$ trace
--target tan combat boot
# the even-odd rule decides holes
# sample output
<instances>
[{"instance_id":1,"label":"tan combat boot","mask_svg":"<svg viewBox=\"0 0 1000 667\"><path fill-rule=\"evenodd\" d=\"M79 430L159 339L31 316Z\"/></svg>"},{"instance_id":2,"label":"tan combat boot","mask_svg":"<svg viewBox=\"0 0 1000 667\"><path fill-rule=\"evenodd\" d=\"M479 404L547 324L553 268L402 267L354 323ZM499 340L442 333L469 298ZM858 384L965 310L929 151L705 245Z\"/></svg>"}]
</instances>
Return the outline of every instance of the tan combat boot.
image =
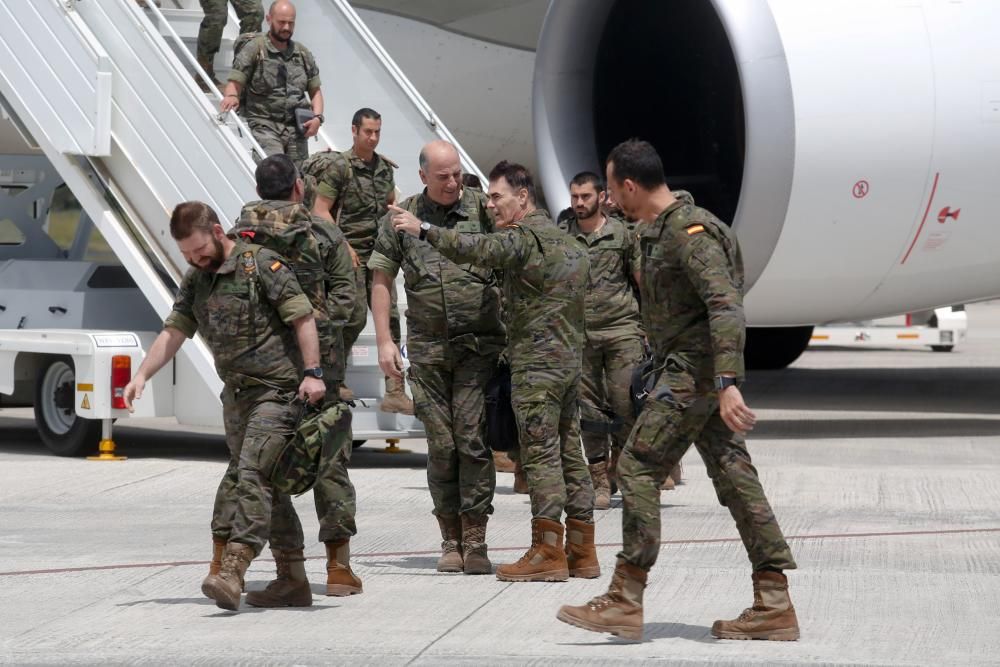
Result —
<instances>
[{"instance_id":1,"label":"tan combat boot","mask_svg":"<svg viewBox=\"0 0 1000 667\"><path fill-rule=\"evenodd\" d=\"M248 545L235 542L229 542L225 549L219 574L209 577L203 585L203 592L210 598L216 601L218 607L229 610L238 610L244 585L244 575L254 557L253 549Z\"/></svg>"},{"instance_id":2,"label":"tan combat boot","mask_svg":"<svg viewBox=\"0 0 1000 667\"><path fill-rule=\"evenodd\" d=\"M569 573L569 577L588 578L595 578L600 576L600 568L595 545L595 525L567 517L566 526L566 553Z\"/></svg>"},{"instance_id":3,"label":"tan combat boot","mask_svg":"<svg viewBox=\"0 0 1000 667\"><path fill-rule=\"evenodd\" d=\"M464 571L463 555L461 551L462 527L460 518L456 515L437 516L442 537L442 554L437 563L437 572L459 573Z\"/></svg>"},{"instance_id":4,"label":"tan combat boot","mask_svg":"<svg viewBox=\"0 0 1000 667\"><path fill-rule=\"evenodd\" d=\"M286 551L271 548L276 566L277 577L270 582L264 590L247 593L246 601L249 606L270 608L279 607L307 607L312 605L312 596L310 586L306 576L304 565L305 559L302 549Z\"/></svg>"},{"instance_id":5,"label":"tan combat boot","mask_svg":"<svg viewBox=\"0 0 1000 667\"><path fill-rule=\"evenodd\" d=\"M682 478L683 474L683 467L682 463L677 463L671 471L669 477L674 481L675 485L679 485L683 484Z\"/></svg>"},{"instance_id":6,"label":"tan combat boot","mask_svg":"<svg viewBox=\"0 0 1000 667\"><path fill-rule=\"evenodd\" d=\"M492 570L492 564L488 557L486 539L486 528L489 516L484 514L480 517L473 518L463 514L461 518L462 528L462 549L463 569L464 573L469 575L482 574L490 574Z\"/></svg>"},{"instance_id":7,"label":"tan combat boot","mask_svg":"<svg viewBox=\"0 0 1000 667\"><path fill-rule=\"evenodd\" d=\"M207 592L206 586L211 578L219 574L221 567L223 554L226 546L226 541L220 538L213 536L213 554L210 566L209 573L203 581L202 586L202 592L206 597L210 597Z\"/></svg>"},{"instance_id":8,"label":"tan combat boot","mask_svg":"<svg viewBox=\"0 0 1000 667\"><path fill-rule=\"evenodd\" d=\"M750 608L745 609L737 619L715 621L712 628L712 635L720 639L733 639L737 640L760 639L782 641L794 641L800 637L796 614L788 593L787 577L782 573L769 571L759 571L752 575L754 594L754 605Z\"/></svg>"},{"instance_id":9,"label":"tan combat boot","mask_svg":"<svg viewBox=\"0 0 1000 667\"><path fill-rule=\"evenodd\" d=\"M325 542L327 557L327 586L326 595L341 597L363 593L362 581L353 572L350 566L350 551L349 540Z\"/></svg>"},{"instance_id":10,"label":"tan combat boot","mask_svg":"<svg viewBox=\"0 0 1000 667\"><path fill-rule=\"evenodd\" d=\"M561 607L557 615L558 619L571 625L595 632L604 632L632 640L641 640L643 631L643 591L646 585L647 572L619 559L608 591L603 595L593 598L586 605Z\"/></svg>"},{"instance_id":11,"label":"tan combat boot","mask_svg":"<svg viewBox=\"0 0 1000 667\"><path fill-rule=\"evenodd\" d=\"M380 406L380 411L384 412L401 414L406 415L414 415L414 409L413 402L405 392L404 381L400 378L385 376L385 393Z\"/></svg>"},{"instance_id":12,"label":"tan combat boot","mask_svg":"<svg viewBox=\"0 0 1000 667\"><path fill-rule=\"evenodd\" d=\"M501 473L514 473L517 468L506 452L502 451L493 451L493 459L496 472Z\"/></svg>"},{"instance_id":13,"label":"tan combat boot","mask_svg":"<svg viewBox=\"0 0 1000 667\"><path fill-rule=\"evenodd\" d=\"M224 89L224 84L218 80L214 71L214 63L210 60L206 59L202 57L198 57L198 63L207 74L209 79L220 91ZM195 80L201 90L206 93L211 92L211 90L200 77L196 75Z\"/></svg>"},{"instance_id":14,"label":"tan combat boot","mask_svg":"<svg viewBox=\"0 0 1000 667\"><path fill-rule=\"evenodd\" d=\"M517 494L529 494L529 488L526 475L520 461L516 461L515 465L513 491Z\"/></svg>"},{"instance_id":15,"label":"tan combat boot","mask_svg":"<svg viewBox=\"0 0 1000 667\"><path fill-rule=\"evenodd\" d=\"M594 509L606 510L610 507L611 491L607 471L608 465L606 460L601 462L590 464L589 469L594 489L595 494Z\"/></svg>"},{"instance_id":16,"label":"tan combat boot","mask_svg":"<svg viewBox=\"0 0 1000 667\"><path fill-rule=\"evenodd\" d=\"M563 527L561 523L543 518L533 518L532 523L532 544L524 555L515 563L502 565L497 568L496 575L498 580L516 582L549 581L565 581L569 578L568 564L563 542Z\"/></svg>"}]
</instances>

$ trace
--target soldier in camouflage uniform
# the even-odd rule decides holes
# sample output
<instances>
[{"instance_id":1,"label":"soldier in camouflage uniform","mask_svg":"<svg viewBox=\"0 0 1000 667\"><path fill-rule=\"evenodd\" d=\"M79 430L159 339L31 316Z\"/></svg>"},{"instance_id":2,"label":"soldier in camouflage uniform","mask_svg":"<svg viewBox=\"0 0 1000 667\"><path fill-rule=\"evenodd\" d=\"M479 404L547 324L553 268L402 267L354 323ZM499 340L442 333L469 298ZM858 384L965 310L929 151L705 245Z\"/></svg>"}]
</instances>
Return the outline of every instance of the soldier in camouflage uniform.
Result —
<instances>
[{"instance_id":1,"label":"soldier in camouflage uniform","mask_svg":"<svg viewBox=\"0 0 1000 667\"><path fill-rule=\"evenodd\" d=\"M318 377L320 359L318 337L312 306L285 260L271 250L226 237L213 209L200 202L185 202L175 207L170 224L171 233L192 268L183 279L171 315L124 394L127 406L140 397L146 381L174 356L185 339L200 331L215 359L216 369L224 383L223 400L231 458L225 477L234 480L237 501L225 519L229 532L219 573L204 580L202 591L224 609L238 609L245 570L269 539L271 512L274 505L287 505L301 544L301 528L288 497L271 490L267 461L273 461L295 429L302 410L296 399L321 402L326 390Z\"/></svg>"},{"instance_id":2,"label":"soldier in camouflage uniform","mask_svg":"<svg viewBox=\"0 0 1000 667\"><path fill-rule=\"evenodd\" d=\"M270 27L268 33L254 37L238 49L220 107L222 113L237 108L266 154L286 153L298 165L308 156L307 140L318 132L323 120L324 104L318 67L311 52L301 44L292 41L295 19L295 7L286 0L279 0L271 6L267 16ZM311 110L316 116L304 124L304 134L297 132L295 109ZM241 106L241 95L245 91L245 103Z\"/></svg>"},{"instance_id":3,"label":"soldier in camouflage uniform","mask_svg":"<svg viewBox=\"0 0 1000 667\"><path fill-rule=\"evenodd\" d=\"M354 272L347 244L338 228L311 214L302 203L304 185L290 159L284 155L273 155L261 161L256 170L257 190L263 200L245 204L233 234L255 239L281 252L292 264L301 284L313 303L320 339L321 364L327 391L325 409L340 401L337 390L343 380L345 370L342 332L355 303ZM349 562L349 541L357 532L355 520L356 495L347 470L351 452L351 432L349 427L329 433L325 449L337 453L323 457L313 494L320 525L319 540L325 543L328 559L327 594L341 596L362 592L362 582L351 570ZM304 561L301 531L293 525L297 520L289 505L276 506L272 518L271 547L279 576L264 590L248 594L247 603L257 607L299 606L311 598L304 572L295 564ZM219 498L225 499L225 490L220 488ZM225 514L217 501L217 514ZM292 246L284 252L284 245Z\"/></svg>"},{"instance_id":4,"label":"soldier in camouflage uniform","mask_svg":"<svg viewBox=\"0 0 1000 667\"><path fill-rule=\"evenodd\" d=\"M649 143L631 139L613 149L607 160L607 179L623 209L641 222L642 277L641 284L644 323L657 365L663 370L627 442L617 468L623 497L623 547L608 592L579 607L563 606L557 618L586 629L640 640L642 633L642 593L661 546L659 485L694 440L735 521L753 567L754 604L733 621L716 621L711 631L716 638L794 640L800 635L783 570L797 567L752 465L743 434L754 426L756 416L746 405L738 388L744 373L743 352L745 329L743 306L744 275L739 245L730 228L688 198L677 199L666 186L660 157Z\"/></svg>"},{"instance_id":5,"label":"soldier in camouflage uniform","mask_svg":"<svg viewBox=\"0 0 1000 667\"><path fill-rule=\"evenodd\" d=\"M399 165L375 151L379 143L382 123L380 114L370 108L362 108L355 113L352 120L352 148L343 152L326 151L310 156L303 165L303 171L316 180L313 208L315 214L338 225L348 241L356 272L358 302L344 331L345 349L350 350L365 326L371 301L373 274L367 267L378 235L378 221L387 211L386 206L395 200L394 171ZM401 379L386 375L385 395L380 405L381 411L413 415L413 404L406 393ZM394 283L390 291L391 299L390 326L393 342L400 346L400 325ZM342 396L351 401L353 394L345 387Z\"/></svg>"},{"instance_id":6,"label":"soldier in camouflage uniform","mask_svg":"<svg viewBox=\"0 0 1000 667\"><path fill-rule=\"evenodd\" d=\"M580 388L582 440L595 490L595 509L608 509L612 491L609 483L609 433L613 441L613 454L610 460L615 461L635 421L630 398L631 373L643 358L643 345L638 304L633 293L631 280L638 284L640 259L637 236L629 233L623 221L605 215L599 210L604 200L604 188L599 176L591 172L580 172L569 184L574 215L566 218L564 230L588 251L590 258L589 284L586 294L586 341L583 354L583 374Z\"/></svg>"},{"instance_id":7,"label":"soldier in camouflage uniform","mask_svg":"<svg viewBox=\"0 0 1000 667\"><path fill-rule=\"evenodd\" d=\"M199 0L204 17L200 25L197 40L197 60L215 83L221 85L216 78L214 70L214 59L220 48L224 28L227 22L227 0ZM260 32L264 16L264 10L261 0L232 0L235 9L240 21L240 34Z\"/></svg>"},{"instance_id":8,"label":"soldier in camouflage uniform","mask_svg":"<svg viewBox=\"0 0 1000 667\"><path fill-rule=\"evenodd\" d=\"M428 444L428 484L442 536L442 555L437 564L438 571L485 575L492 571L485 538L495 487L495 473L491 453L484 441L485 386L494 371L506 337L501 319L499 286L492 270L454 263L425 243L395 233L388 215L381 221L378 239L367 268L374 273L373 304L380 363L385 374L399 376L402 366L398 347L391 336L389 288L399 270L403 269L408 308L407 317L409 372L417 416L424 422ZM399 209L444 227L480 236L494 228L482 192L461 186L461 164L456 149L446 142L431 142L420 153L420 177L427 186L423 193L402 201Z\"/></svg>"},{"instance_id":9,"label":"soldier in camouflage uniform","mask_svg":"<svg viewBox=\"0 0 1000 667\"><path fill-rule=\"evenodd\" d=\"M578 420L577 387L580 380L584 331L584 299L589 265L588 254L554 224L546 212L535 208L533 178L523 166L503 161L490 173L489 202L503 231L493 234L467 234L461 228L447 229L401 208L391 207L395 228L423 240L451 261L504 270L503 289L512 380L512 401L518 424L521 457L527 476L532 508L532 546L518 562L498 567L497 578L506 581L564 581L570 576L599 577L599 567L594 547L593 488L581 451ZM564 549L562 515L567 514L567 541Z\"/></svg>"}]
</instances>

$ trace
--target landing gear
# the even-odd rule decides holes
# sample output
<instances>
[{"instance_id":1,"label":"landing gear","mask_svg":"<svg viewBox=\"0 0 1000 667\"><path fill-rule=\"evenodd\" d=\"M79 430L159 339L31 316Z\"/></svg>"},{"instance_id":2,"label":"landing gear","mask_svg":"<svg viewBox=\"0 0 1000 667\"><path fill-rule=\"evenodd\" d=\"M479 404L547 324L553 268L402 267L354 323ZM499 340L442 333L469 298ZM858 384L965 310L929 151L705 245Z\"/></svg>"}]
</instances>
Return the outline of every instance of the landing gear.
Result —
<instances>
[{"instance_id":1,"label":"landing gear","mask_svg":"<svg viewBox=\"0 0 1000 667\"><path fill-rule=\"evenodd\" d=\"M748 327L744 358L747 370L773 370L785 368L796 360L808 346L813 332L813 326L796 327Z\"/></svg>"},{"instance_id":2,"label":"landing gear","mask_svg":"<svg viewBox=\"0 0 1000 667\"><path fill-rule=\"evenodd\" d=\"M75 413L75 372L72 360L67 357L54 357L40 369L35 385L34 411L37 427L42 441L50 451L59 456L77 456L93 449L101 437L101 421L79 418Z\"/></svg>"}]
</instances>

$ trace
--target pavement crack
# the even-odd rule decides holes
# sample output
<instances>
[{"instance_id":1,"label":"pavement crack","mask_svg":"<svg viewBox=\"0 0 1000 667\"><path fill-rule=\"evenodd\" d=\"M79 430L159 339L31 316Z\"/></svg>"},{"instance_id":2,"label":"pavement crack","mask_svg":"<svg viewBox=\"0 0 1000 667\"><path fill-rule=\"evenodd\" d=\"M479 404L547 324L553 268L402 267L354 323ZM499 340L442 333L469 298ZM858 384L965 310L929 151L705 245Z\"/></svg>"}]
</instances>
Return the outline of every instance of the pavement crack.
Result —
<instances>
[{"instance_id":1,"label":"pavement crack","mask_svg":"<svg viewBox=\"0 0 1000 667\"><path fill-rule=\"evenodd\" d=\"M101 493L105 493L153 479L167 475L180 469L179 467L175 467L163 472L138 479L105 489L99 492Z\"/></svg>"},{"instance_id":2,"label":"pavement crack","mask_svg":"<svg viewBox=\"0 0 1000 667\"><path fill-rule=\"evenodd\" d=\"M458 627L514 585L514 582L510 582L475 608L429 643L405 665L409 666L413 664L438 642L447 636Z\"/></svg>"}]
</instances>

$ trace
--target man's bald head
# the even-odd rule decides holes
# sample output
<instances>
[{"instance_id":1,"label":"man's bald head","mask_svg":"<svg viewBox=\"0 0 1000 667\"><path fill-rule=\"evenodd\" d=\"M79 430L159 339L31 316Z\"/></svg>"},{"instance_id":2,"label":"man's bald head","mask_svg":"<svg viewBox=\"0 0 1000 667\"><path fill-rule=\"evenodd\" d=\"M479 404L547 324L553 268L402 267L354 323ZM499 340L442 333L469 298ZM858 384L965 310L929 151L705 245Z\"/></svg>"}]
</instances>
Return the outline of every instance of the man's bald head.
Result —
<instances>
[{"instance_id":1,"label":"man's bald head","mask_svg":"<svg viewBox=\"0 0 1000 667\"><path fill-rule=\"evenodd\" d=\"M296 10L293 4L288 0L275 0L270 6L267 16L267 20L270 26L269 33L272 39L276 42L286 45L293 35L296 17Z\"/></svg>"},{"instance_id":2,"label":"man's bald head","mask_svg":"<svg viewBox=\"0 0 1000 667\"><path fill-rule=\"evenodd\" d=\"M423 183L427 186L427 193L431 200L441 205L452 205L460 198L462 189L462 168L460 158L457 150L451 143L443 140L436 140L425 145L421 150L419 156L420 169L419 174Z\"/></svg>"}]
</instances>

